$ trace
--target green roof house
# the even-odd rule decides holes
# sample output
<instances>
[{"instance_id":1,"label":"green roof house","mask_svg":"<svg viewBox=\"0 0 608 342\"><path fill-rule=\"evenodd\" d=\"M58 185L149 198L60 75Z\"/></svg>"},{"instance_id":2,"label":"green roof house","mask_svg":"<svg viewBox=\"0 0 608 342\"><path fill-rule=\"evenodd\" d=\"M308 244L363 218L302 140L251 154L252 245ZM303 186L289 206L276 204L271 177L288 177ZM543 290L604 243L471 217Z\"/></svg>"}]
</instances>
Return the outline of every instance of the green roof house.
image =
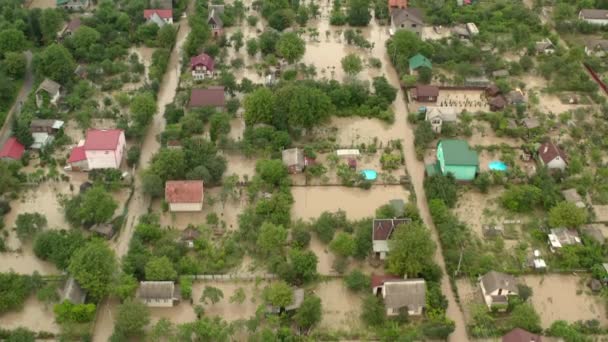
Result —
<instances>
[{"instance_id":1,"label":"green roof house","mask_svg":"<svg viewBox=\"0 0 608 342\"><path fill-rule=\"evenodd\" d=\"M432 64L430 60L423 55L419 53L409 59L409 65L410 73L411 73L422 67L426 67L430 69L432 69Z\"/></svg>"},{"instance_id":2,"label":"green roof house","mask_svg":"<svg viewBox=\"0 0 608 342\"><path fill-rule=\"evenodd\" d=\"M457 181L470 181L474 179L479 169L479 164L477 152L471 149L466 141L460 140L440 140L437 146L437 168L442 174L446 175L451 172Z\"/></svg>"}]
</instances>

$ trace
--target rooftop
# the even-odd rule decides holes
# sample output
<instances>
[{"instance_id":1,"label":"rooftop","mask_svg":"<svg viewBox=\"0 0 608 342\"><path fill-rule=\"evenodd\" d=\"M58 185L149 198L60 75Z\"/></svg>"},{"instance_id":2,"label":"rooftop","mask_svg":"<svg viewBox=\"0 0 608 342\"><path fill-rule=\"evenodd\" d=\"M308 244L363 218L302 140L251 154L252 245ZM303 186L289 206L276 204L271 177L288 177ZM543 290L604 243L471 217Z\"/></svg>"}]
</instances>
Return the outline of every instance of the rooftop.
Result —
<instances>
[{"instance_id":1,"label":"rooftop","mask_svg":"<svg viewBox=\"0 0 608 342\"><path fill-rule=\"evenodd\" d=\"M389 240L392 233L397 226L404 224L408 224L411 220L408 218L401 219L373 219L373 240L380 241Z\"/></svg>"},{"instance_id":2,"label":"rooftop","mask_svg":"<svg viewBox=\"0 0 608 342\"><path fill-rule=\"evenodd\" d=\"M406 307L410 309L415 309L419 307L424 307L426 303L426 283L424 279L407 279L403 280L397 280L385 281L384 286L385 296L384 301L387 308L401 308Z\"/></svg>"},{"instance_id":3,"label":"rooftop","mask_svg":"<svg viewBox=\"0 0 608 342\"><path fill-rule=\"evenodd\" d=\"M428 58L421 54L416 54L416 55L410 58L409 61L409 68L413 70L415 70L421 67L425 67L432 68L432 64L430 60Z\"/></svg>"},{"instance_id":4,"label":"rooftop","mask_svg":"<svg viewBox=\"0 0 608 342\"><path fill-rule=\"evenodd\" d=\"M608 20L608 10L598 9L582 9L579 13L580 16L585 19L603 19Z\"/></svg>"},{"instance_id":5,"label":"rooftop","mask_svg":"<svg viewBox=\"0 0 608 342\"><path fill-rule=\"evenodd\" d=\"M518 289L517 287L518 281L514 276L507 274L499 272L494 271L490 271L481 277L481 281L483 284L485 290L489 293L493 292L499 289L504 289L514 293L518 293Z\"/></svg>"},{"instance_id":6,"label":"rooftop","mask_svg":"<svg viewBox=\"0 0 608 342\"><path fill-rule=\"evenodd\" d=\"M225 104L225 98L224 87L219 86L215 86L204 89L192 89L190 98L189 107L223 107Z\"/></svg>"},{"instance_id":7,"label":"rooftop","mask_svg":"<svg viewBox=\"0 0 608 342\"><path fill-rule=\"evenodd\" d=\"M557 157L561 157L566 162L566 157L563 151L556 145L552 142L548 142L544 143L540 146L538 151L540 159L546 164L553 160Z\"/></svg>"},{"instance_id":8,"label":"rooftop","mask_svg":"<svg viewBox=\"0 0 608 342\"><path fill-rule=\"evenodd\" d=\"M438 144L440 145L443 151L443 158L446 165L478 166L479 162L477 152L471 149L470 148L467 142L463 140L448 139L446 140L440 140Z\"/></svg>"},{"instance_id":9,"label":"rooftop","mask_svg":"<svg viewBox=\"0 0 608 342\"><path fill-rule=\"evenodd\" d=\"M7 158L17 160L21 158L26 148L14 137L10 137L3 146L0 152L0 158Z\"/></svg>"},{"instance_id":10,"label":"rooftop","mask_svg":"<svg viewBox=\"0 0 608 342\"><path fill-rule=\"evenodd\" d=\"M151 18L154 13L156 13L159 17L164 19L168 19L173 17L173 13L172 9L145 9L144 12L144 18L148 19Z\"/></svg>"},{"instance_id":11,"label":"rooftop","mask_svg":"<svg viewBox=\"0 0 608 342\"><path fill-rule=\"evenodd\" d=\"M195 67L196 66L201 65L205 66L208 70L213 70L214 68L214 59L210 56L204 53L201 54L193 57L192 57L190 61L191 67Z\"/></svg>"},{"instance_id":12,"label":"rooftop","mask_svg":"<svg viewBox=\"0 0 608 342\"><path fill-rule=\"evenodd\" d=\"M137 293L137 298L148 299L171 299L175 298L175 286L174 282L170 281L141 281Z\"/></svg>"},{"instance_id":13,"label":"rooftop","mask_svg":"<svg viewBox=\"0 0 608 342\"><path fill-rule=\"evenodd\" d=\"M98 129L89 129L87 132L84 147L85 150L115 150L119 144L120 138L122 134L123 136L123 131L119 129L102 130Z\"/></svg>"},{"instance_id":14,"label":"rooftop","mask_svg":"<svg viewBox=\"0 0 608 342\"><path fill-rule=\"evenodd\" d=\"M165 198L166 202L171 203L198 203L202 202L203 198L203 180L195 180L185 181L181 181L167 181L165 185Z\"/></svg>"}]
</instances>

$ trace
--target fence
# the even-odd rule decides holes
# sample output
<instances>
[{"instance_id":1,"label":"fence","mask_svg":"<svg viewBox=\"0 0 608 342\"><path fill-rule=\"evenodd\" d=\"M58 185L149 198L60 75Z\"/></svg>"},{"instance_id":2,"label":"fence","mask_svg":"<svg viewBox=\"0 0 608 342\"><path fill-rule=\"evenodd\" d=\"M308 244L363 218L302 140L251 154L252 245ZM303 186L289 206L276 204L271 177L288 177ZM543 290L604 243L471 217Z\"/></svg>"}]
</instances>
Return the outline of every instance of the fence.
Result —
<instances>
[{"instance_id":1,"label":"fence","mask_svg":"<svg viewBox=\"0 0 608 342\"><path fill-rule=\"evenodd\" d=\"M279 278L277 275L269 273L262 274L250 273L231 273L229 274L208 274L194 275L190 276L193 280L210 281L225 281L244 280L248 281L263 280L271 280Z\"/></svg>"}]
</instances>

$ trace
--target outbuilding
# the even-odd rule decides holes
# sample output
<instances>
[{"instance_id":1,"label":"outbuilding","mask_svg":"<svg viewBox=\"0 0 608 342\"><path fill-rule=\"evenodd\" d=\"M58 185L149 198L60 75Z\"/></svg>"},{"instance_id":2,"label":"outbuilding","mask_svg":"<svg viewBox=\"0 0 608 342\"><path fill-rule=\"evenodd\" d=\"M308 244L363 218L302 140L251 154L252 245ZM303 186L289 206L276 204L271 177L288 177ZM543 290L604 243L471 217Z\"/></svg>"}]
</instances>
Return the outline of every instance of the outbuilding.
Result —
<instances>
[{"instance_id":1,"label":"outbuilding","mask_svg":"<svg viewBox=\"0 0 608 342\"><path fill-rule=\"evenodd\" d=\"M178 181L167 181L165 185L165 200L169 205L170 212L190 212L201 211L203 206L204 190L203 192L204 185L202 180L182 180Z\"/></svg>"}]
</instances>

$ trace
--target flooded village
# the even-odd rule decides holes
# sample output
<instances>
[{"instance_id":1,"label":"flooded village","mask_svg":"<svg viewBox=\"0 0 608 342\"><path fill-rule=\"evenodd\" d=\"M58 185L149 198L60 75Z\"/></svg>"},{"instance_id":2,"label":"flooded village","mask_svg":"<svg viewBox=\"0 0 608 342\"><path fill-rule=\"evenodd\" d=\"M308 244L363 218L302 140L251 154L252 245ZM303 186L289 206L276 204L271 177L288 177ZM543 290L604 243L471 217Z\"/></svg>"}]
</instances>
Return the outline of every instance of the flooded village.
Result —
<instances>
[{"instance_id":1,"label":"flooded village","mask_svg":"<svg viewBox=\"0 0 608 342\"><path fill-rule=\"evenodd\" d=\"M491 1L367 0L299 1L265 0L7 0L0 3L0 73L4 86L0 100L0 213L0 341L347 341L601 341L608 338L608 250L606 246L608 191L606 98L608 6L602 1L498 0Z\"/></svg>"}]
</instances>

